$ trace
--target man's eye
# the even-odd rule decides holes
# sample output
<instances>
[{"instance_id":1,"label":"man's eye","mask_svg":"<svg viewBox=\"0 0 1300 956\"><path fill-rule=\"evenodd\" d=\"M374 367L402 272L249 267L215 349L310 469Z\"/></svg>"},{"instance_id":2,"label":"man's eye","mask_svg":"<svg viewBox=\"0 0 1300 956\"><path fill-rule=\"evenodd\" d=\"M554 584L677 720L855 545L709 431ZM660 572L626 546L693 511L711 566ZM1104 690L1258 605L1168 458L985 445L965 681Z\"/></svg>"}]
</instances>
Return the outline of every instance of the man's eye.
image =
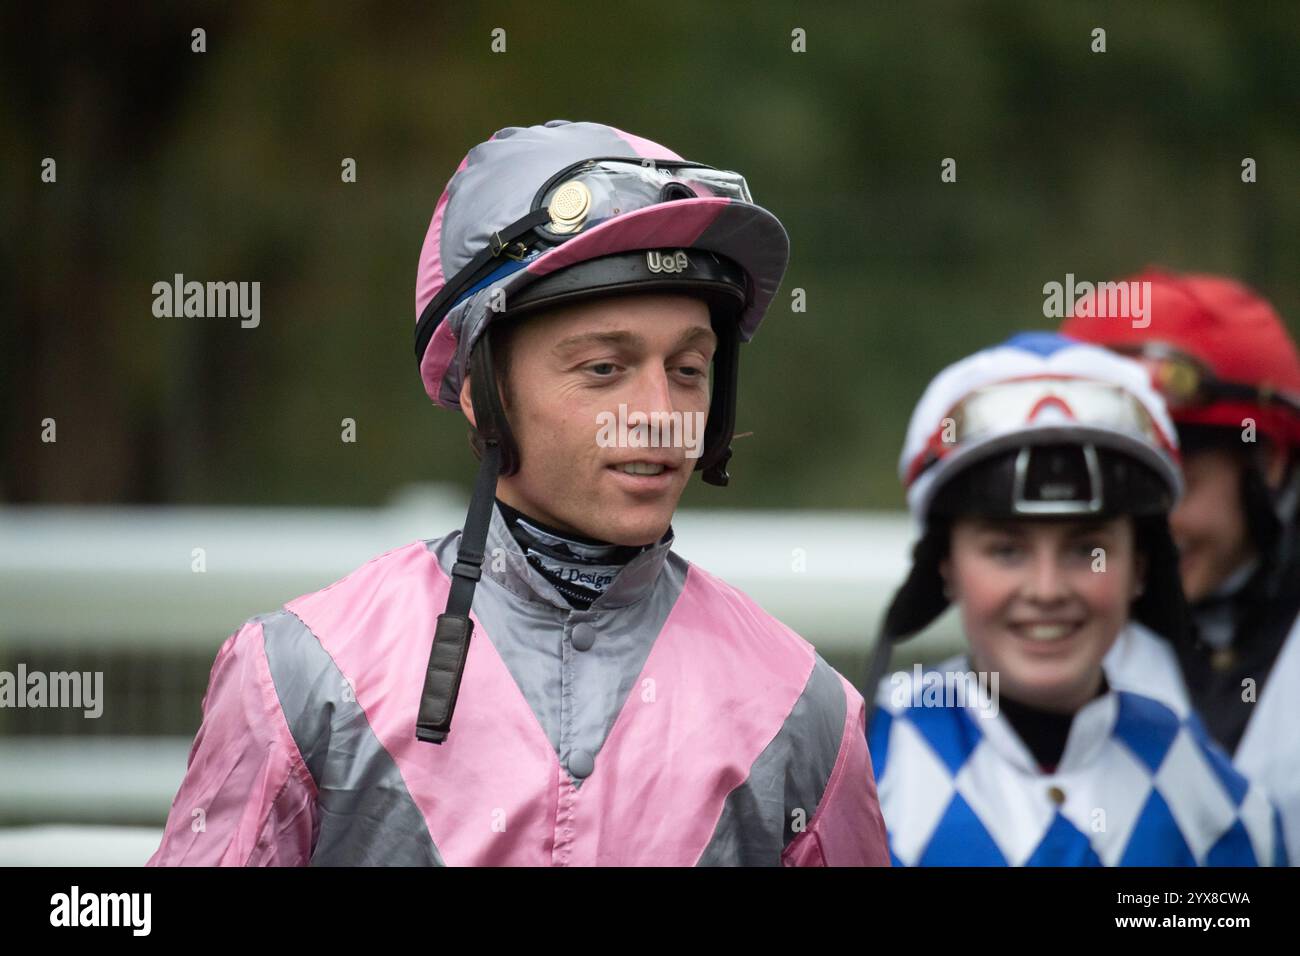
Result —
<instances>
[{"instance_id":1,"label":"man's eye","mask_svg":"<svg viewBox=\"0 0 1300 956\"><path fill-rule=\"evenodd\" d=\"M613 363L605 362L592 364L588 366L588 370L599 376L607 376L613 373L616 367Z\"/></svg>"},{"instance_id":2,"label":"man's eye","mask_svg":"<svg viewBox=\"0 0 1300 956\"><path fill-rule=\"evenodd\" d=\"M705 374L704 370L700 368L692 366L682 366L678 369L687 375L687 377L700 377Z\"/></svg>"}]
</instances>

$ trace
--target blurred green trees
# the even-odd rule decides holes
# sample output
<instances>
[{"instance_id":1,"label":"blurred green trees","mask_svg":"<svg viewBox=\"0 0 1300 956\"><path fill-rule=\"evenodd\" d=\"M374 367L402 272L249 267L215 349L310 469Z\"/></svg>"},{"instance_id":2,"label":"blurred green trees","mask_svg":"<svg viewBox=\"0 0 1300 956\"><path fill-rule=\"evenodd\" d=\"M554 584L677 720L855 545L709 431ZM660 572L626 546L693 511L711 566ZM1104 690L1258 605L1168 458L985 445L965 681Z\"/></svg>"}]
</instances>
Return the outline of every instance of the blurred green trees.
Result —
<instances>
[{"instance_id":1,"label":"blurred green trees","mask_svg":"<svg viewBox=\"0 0 1300 956\"><path fill-rule=\"evenodd\" d=\"M784 219L793 241L793 262L775 309L743 355L739 439L727 492L692 484L686 506L901 507L894 467L911 403L940 366L1022 327L1041 327L1044 282L1115 277L1154 261L1180 269L1231 273L1259 287L1300 332L1300 192L1295 185L1300 146L1300 7L1241 3L922 3L806 10L794 4L560 3L319 5L240 2L142 10L105 4L37 5L0 14L2 184L0 314L0 501L373 504L412 480L470 481L473 470L460 418L433 409L421 390L411 349L416 259L437 197L466 150L499 128L559 118L600 120L663 142L687 157L745 172L757 199ZM262 321L154 318L151 285L180 272L188 279L262 282ZM340 442L342 418L357 420L357 443ZM957 159L957 183L939 181L944 157ZM1257 160L1258 183L1241 183L1240 162ZM57 183L40 182L43 158L57 160ZM56 419L58 442L39 441L44 418ZM340 163L356 159L357 183L341 182ZM206 53L190 52L193 28L206 30ZM1106 29L1107 52L1091 52L1093 28ZM791 52L793 29L806 30L807 53ZM491 52L491 30L505 29L506 53ZM805 290L807 311L791 312L792 289Z\"/></svg>"}]
</instances>

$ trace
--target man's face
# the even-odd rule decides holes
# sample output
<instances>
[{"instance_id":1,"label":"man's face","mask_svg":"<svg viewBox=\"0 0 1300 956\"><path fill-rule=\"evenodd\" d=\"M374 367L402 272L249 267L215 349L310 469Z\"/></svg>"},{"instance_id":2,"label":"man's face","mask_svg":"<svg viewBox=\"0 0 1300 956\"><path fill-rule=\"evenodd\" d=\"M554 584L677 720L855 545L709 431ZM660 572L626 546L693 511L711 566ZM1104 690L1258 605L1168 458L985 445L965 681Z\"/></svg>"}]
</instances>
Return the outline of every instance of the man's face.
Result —
<instances>
[{"instance_id":1,"label":"man's face","mask_svg":"<svg viewBox=\"0 0 1300 956\"><path fill-rule=\"evenodd\" d=\"M709 369L716 342L706 303L684 295L648 294L602 299L555 309L521 323L510 342L508 417L521 455L520 471L499 481L498 498L522 512L559 529L618 544L637 546L657 541L668 528L697 458L688 457L684 439L702 440L702 426L695 436L694 425L706 418L710 400ZM662 430L659 447L621 447L609 444L610 422L620 418L620 405L626 406L621 417L634 427L637 411L666 422L671 412L687 426L671 435ZM468 380L461 389L462 406L472 413Z\"/></svg>"},{"instance_id":2,"label":"man's face","mask_svg":"<svg viewBox=\"0 0 1300 956\"><path fill-rule=\"evenodd\" d=\"M1182 583L1188 601L1194 603L1207 597L1253 554L1242 505L1240 487L1242 465L1237 455L1226 449L1207 449L1185 454L1183 460L1185 493L1170 515L1171 531L1179 552Z\"/></svg>"},{"instance_id":3,"label":"man's face","mask_svg":"<svg viewBox=\"0 0 1300 956\"><path fill-rule=\"evenodd\" d=\"M1125 624L1141 576L1141 561L1136 553L1130 519L1025 521L963 518L952 525L950 555L940 568L960 612L976 669L998 674L1001 691L1014 700L1054 712L1072 713L1093 697L1100 685L1101 662Z\"/></svg>"}]
</instances>

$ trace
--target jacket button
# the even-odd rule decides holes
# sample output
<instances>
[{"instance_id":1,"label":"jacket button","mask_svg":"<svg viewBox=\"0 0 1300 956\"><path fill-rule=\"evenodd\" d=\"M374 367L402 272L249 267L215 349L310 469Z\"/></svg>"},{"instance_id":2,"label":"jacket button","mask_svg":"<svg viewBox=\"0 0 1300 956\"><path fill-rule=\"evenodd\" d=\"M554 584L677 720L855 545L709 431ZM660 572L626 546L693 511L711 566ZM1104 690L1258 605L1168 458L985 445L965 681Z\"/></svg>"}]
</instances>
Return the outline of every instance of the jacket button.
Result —
<instances>
[{"instance_id":1,"label":"jacket button","mask_svg":"<svg viewBox=\"0 0 1300 956\"><path fill-rule=\"evenodd\" d=\"M568 762L568 768L573 775L578 778L586 778L594 771L594 758L587 750L574 750L570 755Z\"/></svg>"},{"instance_id":2,"label":"jacket button","mask_svg":"<svg viewBox=\"0 0 1300 956\"><path fill-rule=\"evenodd\" d=\"M585 651L590 649L594 644L596 636L595 628L586 623L579 623L572 629L571 640L574 648L579 651Z\"/></svg>"},{"instance_id":3,"label":"jacket button","mask_svg":"<svg viewBox=\"0 0 1300 956\"><path fill-rule=\"evenodd\" d=\"M1058 806L1064 804L1066 796L1063 790L1057 786L1052 786L1048 788L1047 794L1050 800Z\"/></svg>"}]
</instances>

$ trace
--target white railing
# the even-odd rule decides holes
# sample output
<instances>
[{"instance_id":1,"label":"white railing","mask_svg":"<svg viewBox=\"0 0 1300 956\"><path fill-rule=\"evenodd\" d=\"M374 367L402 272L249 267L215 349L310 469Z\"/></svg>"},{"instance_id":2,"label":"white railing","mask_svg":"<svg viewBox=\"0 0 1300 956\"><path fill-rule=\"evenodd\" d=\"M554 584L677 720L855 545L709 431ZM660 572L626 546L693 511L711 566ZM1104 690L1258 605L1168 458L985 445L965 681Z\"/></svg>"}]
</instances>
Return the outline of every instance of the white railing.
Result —
<instances>
[{"instance_id":1,"label":"white railing","mask_svg":"<svg viewBox=\"0 0 1300 956\"><path fill-rule=\"evenodd\" d=\"M54 648L66 656L124 650L150 651L186 646L209 654L248 617L325 586L380 553L422 538L436 538L464 523L466 498L440 487L416 487L401 494L388 506L374 509L178 507L0 507L0 669L12 669L15 647ZM907 570L911 529L903 513L683 510L674 521L677 552L747 593L829 656L865 655L888 598ZM179 738L17 736L0 740L0 821L29 824L55 820L118 825L163 818L179 783L191 741ZM0 865L48 858L73 863L79 839L87 860L132 863L153 830L54 828L0 830ZM932 660L957 648L953 625L947 618L908 647L911 655Z\"/></svg>"},{"instance_id":2,"label":"white railing","mask_svg":"<svg viewBox=\"0 0 1300 956\"><path fill-rule=\"evenodd\" d=\"M0 507L0 644L17 639L78 647L118 645L141 648L189 643L213 648L247 618L330 583L376 555L418 539L438 537L464 523L466 500L437 486L407 490L388 507L369 509L150 507ZM907 569L911 530L905 514L892 512L696 511L680 511L674 522L677 552L744 591L826 653L857 651L869 644L887 600ZM954 645L951 626L941 626L917 639L923 657Z\"/></svg>"}]
</instances>

